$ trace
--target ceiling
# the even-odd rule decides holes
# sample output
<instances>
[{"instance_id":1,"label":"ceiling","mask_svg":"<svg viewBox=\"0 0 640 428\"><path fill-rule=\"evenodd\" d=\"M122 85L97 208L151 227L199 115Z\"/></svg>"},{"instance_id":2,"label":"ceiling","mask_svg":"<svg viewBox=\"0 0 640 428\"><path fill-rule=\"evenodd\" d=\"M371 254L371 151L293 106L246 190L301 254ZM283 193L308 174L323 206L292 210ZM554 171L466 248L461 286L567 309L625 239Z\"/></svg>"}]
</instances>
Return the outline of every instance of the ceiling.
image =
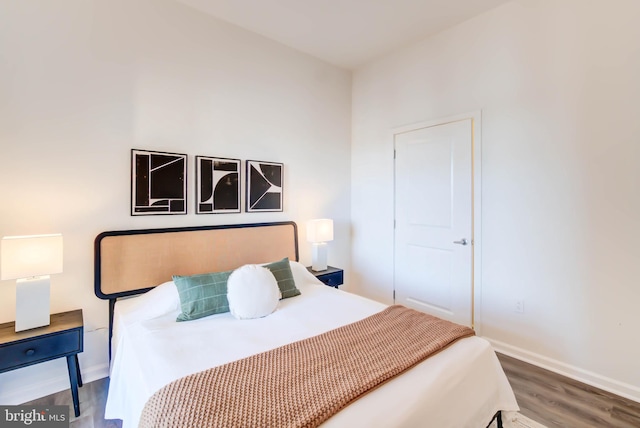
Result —
<instances>
[{"instance_id":1,"label":"ceiling","mask_svg":"<svg viewBox=\"0 0 640 428\"><path fill-rule=\"evenodd\" d=\"M201 11L341 67L351 69L393 50L419 40L462 22L508 1L504 0L176 0Z\"/></svg>"}]
</instances>

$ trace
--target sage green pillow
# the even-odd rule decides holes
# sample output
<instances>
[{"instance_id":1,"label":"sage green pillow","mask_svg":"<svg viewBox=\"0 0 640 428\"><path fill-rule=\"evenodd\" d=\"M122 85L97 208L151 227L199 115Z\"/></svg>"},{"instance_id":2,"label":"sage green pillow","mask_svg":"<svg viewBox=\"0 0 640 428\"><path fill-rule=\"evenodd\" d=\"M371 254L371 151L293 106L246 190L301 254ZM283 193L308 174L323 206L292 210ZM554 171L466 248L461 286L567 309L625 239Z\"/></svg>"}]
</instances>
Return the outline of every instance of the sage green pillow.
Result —
<instances>
[{"instance_id":1,"label":"sage green pillow","mask_svg":"<svg viewBox=\"0 0 640 428\"><path fill-rule=\"evenodd\" d=\"M264 266L270 270L276 279L283 299L300 295L301 293L296 287L288 258L285 258L280 261L264 265Z\"/></svg>"},{"instance_id":2,"label":"sage green pillow","mask_svg":"<svg viewBox=\"0 0 640 428\"><path fill-rule=\"evenodd\" d=\"M193 320L207 316L220 313L229 312L229 304L227 298L227 281L230 275L233 271L200 274L189 276L173 276L179 295L182 313L177 317L176 321L184 321Z\"/></svg>"}]
</instances>

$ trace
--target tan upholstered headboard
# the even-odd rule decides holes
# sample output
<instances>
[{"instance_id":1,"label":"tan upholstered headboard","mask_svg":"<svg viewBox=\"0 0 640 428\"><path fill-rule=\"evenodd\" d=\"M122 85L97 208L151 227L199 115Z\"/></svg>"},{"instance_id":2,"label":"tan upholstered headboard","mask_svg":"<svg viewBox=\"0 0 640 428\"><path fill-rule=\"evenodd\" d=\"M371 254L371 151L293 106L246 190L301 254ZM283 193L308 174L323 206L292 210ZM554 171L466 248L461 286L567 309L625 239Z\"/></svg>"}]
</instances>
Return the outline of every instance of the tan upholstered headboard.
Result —
<instances>
[{"instance_id":1,"label":"tan upholstered headboard","mask_svg":"<svg viewBox=\"0 0 640 428\"><path fill-rule=\"evenodd\" d=\"M95 238L95 295L103 299L110 299L142 293L164 282L171 280L173 275L183 275L230 270L246 264L255 264L271 262L287 257L291 260L298 260L297 226L294 222L268 223L160 229L152 229L104 232Z\"/></svg>"}]
</instances>

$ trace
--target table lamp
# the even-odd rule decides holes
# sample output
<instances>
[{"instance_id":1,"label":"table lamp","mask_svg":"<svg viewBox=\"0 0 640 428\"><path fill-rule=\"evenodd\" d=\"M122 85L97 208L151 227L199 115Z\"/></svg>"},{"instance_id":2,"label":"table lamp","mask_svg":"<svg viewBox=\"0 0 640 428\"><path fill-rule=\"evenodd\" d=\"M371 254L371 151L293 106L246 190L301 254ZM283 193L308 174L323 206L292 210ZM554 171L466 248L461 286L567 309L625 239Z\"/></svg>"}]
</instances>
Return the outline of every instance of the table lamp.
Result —
<instances>
[{"instance_id":1,"label":"table lamp","mask_svg":"<svg viewBox=\"0 0 640 428\"><path fill-rule=\"evenodd\" d=\"M50 279L49 274L61 273L63 266L63 239L61 234L51 234L47 235L17 236L3 237L0 241L0 280L16 279L16 313L15 332L50 325Z\"/></svg>"},{"instance_id":2,"label":"table lamp","mask_svg":"<svg viewBox=\"0 0 640 428\"><path fill-rule=\"evenodd\" d=\"M333 220L329 219L315 219L307 222L307 241L312 243L312 271L322 271L327 270L327 259L328 247L327 242L333 240Z\"/></svg>"}]
</instances>

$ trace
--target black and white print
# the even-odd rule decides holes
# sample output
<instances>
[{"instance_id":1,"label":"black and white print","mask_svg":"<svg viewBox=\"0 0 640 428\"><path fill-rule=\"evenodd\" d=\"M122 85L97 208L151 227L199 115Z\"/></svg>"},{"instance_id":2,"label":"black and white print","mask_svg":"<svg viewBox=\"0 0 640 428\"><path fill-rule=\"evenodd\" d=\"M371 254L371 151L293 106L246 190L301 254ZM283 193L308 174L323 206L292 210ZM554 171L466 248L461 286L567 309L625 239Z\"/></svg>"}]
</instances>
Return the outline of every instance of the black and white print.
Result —
<instances>
[{"instance_id":1,"label":"black and white print","mask_svg":"<svg viewBox=\"0 0 640 428\"><path fill-rule=\"evenodd\" d=\"M246 212L283 211L283 173L284 167L282 163L246 160L246 179L247 183L246 206Z\"/></svg>"},{"instance_id":2,"label":"black and white print","mask_svg":"<svg viewBox=\"0 0 640 428\"><path fill-rule=\"evenodd\" d=\"M196 156L196 214L230 213L241 213L240 196L240 169L241 161L237 159L229 159L200 156Z\"/></svg>"},{"instance_id":3,"label":"black and white print","mask_svg":"<svg viewBox=\"0 0 640 428\"><path fill-rule=\"evenodd\" d=\"M186 188L187 166L187 154L182 154L158 152L132 149L131 192L131 215L135 216L142 215L187 214Z\"/></svg>"}]
</instances>

